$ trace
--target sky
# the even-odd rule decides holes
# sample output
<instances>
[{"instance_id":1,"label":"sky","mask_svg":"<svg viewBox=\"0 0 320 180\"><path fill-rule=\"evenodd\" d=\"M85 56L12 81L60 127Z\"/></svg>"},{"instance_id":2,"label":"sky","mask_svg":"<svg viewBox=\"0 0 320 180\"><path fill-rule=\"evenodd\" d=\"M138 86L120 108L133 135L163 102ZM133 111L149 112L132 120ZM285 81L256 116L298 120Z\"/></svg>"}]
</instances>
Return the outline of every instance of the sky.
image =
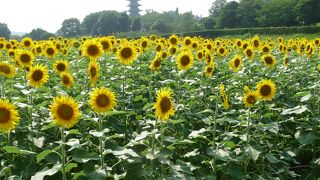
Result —
<instances>
[{"instance_id":1,"label":"sky","mask_svg":"<svg viewBox=\"0 0 320 180\"><path fill-rule=\"evenodd\" d=\"M31 32L32 29L41 28L49 32L55 33L61 26L63 20L70 18L78 18L81 22L85 16L91 13L106 10L115 10L120 12L127 11L129 2L126 0L55 0L51 1L45 0L7 0L1 2L0 19L0 23L6 23L11 32ZM152 9L155 11L160 12L174 10L178 7L180 13L188 12L192 11L196 15L205 17L208 16L208 11L213 1L214 0L140 0L141 8L141 14L144 14L146 9Z\"/></svg>"}]
</instances>

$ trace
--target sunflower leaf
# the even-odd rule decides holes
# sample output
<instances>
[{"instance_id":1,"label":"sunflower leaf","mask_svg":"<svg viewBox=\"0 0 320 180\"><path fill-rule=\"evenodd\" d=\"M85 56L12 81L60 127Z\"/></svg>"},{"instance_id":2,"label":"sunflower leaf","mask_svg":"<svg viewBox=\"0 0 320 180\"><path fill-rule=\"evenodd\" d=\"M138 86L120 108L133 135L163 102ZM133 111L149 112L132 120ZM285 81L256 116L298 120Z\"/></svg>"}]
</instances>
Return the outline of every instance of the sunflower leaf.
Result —
<instances>
[{"instance_id":1,"label":"sunflower leaf","mask_svg":"<svg viewBox=\"0 0 320 180\"><path fill-rule=\"evenodd\" d=\"M36 154L35 152L24 150L19 149L18 147L12 146L6 146L2 148L8 153L13 154L26 154L24 155L31 154Z\"/></svg>"},{"instance_id":2,"label":"sunflower leaf","mask_svg":"<svg viewBox=\"0 0 320 180\"><path fill-rule=\"evenodd\" d=\"M283 115L296 114L300 114L306 111L307 110L309 109L304 105L302 106L299 105L293 108L287 109L286 109L280 114Z\"/></svg>"}]
</instances>

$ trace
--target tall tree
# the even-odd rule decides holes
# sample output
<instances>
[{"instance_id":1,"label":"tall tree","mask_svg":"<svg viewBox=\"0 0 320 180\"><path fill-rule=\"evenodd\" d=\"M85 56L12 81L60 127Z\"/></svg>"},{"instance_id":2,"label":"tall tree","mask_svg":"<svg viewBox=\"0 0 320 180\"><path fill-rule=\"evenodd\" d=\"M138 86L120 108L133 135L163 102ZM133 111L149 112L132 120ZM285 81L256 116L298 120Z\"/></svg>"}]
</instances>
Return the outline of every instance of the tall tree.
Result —
<instances>
[{"instance_id":1,"label":"tall tree","mask_svg":"<svg viewBox=\"0 0 320 180\"><path fill-rule=\"evenodd\" d=\"M258 23L256 19L257 13L262 7L262 0L240 0L240 2L238 8L237 16L239 19L241 28L242 27L254 27L258 26Z\"/></svg>"},{"instance_id":2,"label":"tall tree","mask_svg":"<svg viewBox=\"0 0 320 180\"><path fill-rule=\"evenodd\" d=\"M229 2L223 7L217 20L217 28L232 28L237 27L241 24L239 24L239 20L237 17L237 11L239 4L238 2L232 1L230 2Z\"/></svg>"},{"instance_id":3,"label":"tall tree","mask_svg":"<svg viewBox=\"0 0 320 180\"><path fill-rule=\"evenodd\" d=\"M105 11L100 11L102 12L98 12L92 13L86 16L83 20L81 24L81 30L84 36L85 35L94 35L95 30L93 28L99 19L99 16Z\"/></svg>"},{"instance_id":4,"label":"tall tree","mask_svg":"<svg viewBox=\"0 0 320 180\"><path fill-rule=\"evenodd\" d=\"M211 15L213 18L217 18L220 14L220 12L225 5L227 4L227 0L215 0L212 4L210 9L209 10L210 17Z\"/></svg>"},{"instance_id":5,"label":"tall tree","mask_svg":"<svg viewBox=\"0 0 320 180\"><path fill-rule=\"evenodd\" d=\"M119 31L122 32L128 32L130 29L130 19L128 15L126 15L128 14L124 12L120 14L118 18Z\"/></svg>"},{"instance_id":6,"label":"tall tree","mask_svg":"<svg viewBox=\"0 0 320 180\"><path fill-rule=\"evenodd\" d=\"M141 29L141 19L139 18L135 18L132 22L131 27L131 31L140 31Z\"/></svg>"},{"instance_id":7,"label":"tall tree","mask_svg":"<svg viewBox=\"0 0 320 180\"><path fill-rule=\"evenodd\" d=\"M8 27L7 24L3 23L0 23L0 37L6 37L4 38L9 39L11 34L11 32Z\"/></svg>"},{"instance_id":8,"label":"tall tree","mask_svg":"<svg viewBox=\"0 0 320 180\"><path fill-rule=\"evenodd\" d=\"M130 16L135 16L133 17L137 16L140 16L139 12L141 11L139 8L139 6L141 6L139 3L140 0L127 0L130 2L128 6L129 6L129 10Z\"/></svg>"},{"instance_id":9,"label":"tall tree","mask_svg":"<svg viewBox=\"0 0 320 180\"><path fill-rule=\"evenodd\" d=\"M30 33L25 34L24 37L29 37L33 39L34 40L47 40L51 37L55 37L55 34L51 33L48 32L40 28L35 28L37 29L33 29Z\"/></svg>"},{"instance_id":10,"label":"tall tree","mask_svg":"<svg viewBox=\"0 0 320 180\"><path fill-rule=\"evenodd\" d=\"M116 11L105 11L100 15L98 20L94 26L95 29L96 27L96 34L93 35L109 35L113 33L119 32L118 23L118 17L119 13Z\"/></svg>"},{"instance_id":11,"label":"tall tree","mask_svg":"<svg viewBox=\"0 0 320 180\"><path fill-rule=\"evenodd\" d=\"M320 1L318 0L299 0L297 4L294 9L295 14L298 21L303 24L308 25L315 23L320 22Z\"/></svg>"},{"instance_id":12,"label":"tall tree","mask_svg":"<svg viewBox=\"0 0 320 180\"><path fill-rule=\"evenodd\" d=\"M62 35L64 37L71 38L69 37L74 37L82 34L79 32L81 31L80 28L80 21L76 18L70 18L65 20L64 20L62 24L62 26L59 31L60 35Z\"/></svg>"}]
</instances>

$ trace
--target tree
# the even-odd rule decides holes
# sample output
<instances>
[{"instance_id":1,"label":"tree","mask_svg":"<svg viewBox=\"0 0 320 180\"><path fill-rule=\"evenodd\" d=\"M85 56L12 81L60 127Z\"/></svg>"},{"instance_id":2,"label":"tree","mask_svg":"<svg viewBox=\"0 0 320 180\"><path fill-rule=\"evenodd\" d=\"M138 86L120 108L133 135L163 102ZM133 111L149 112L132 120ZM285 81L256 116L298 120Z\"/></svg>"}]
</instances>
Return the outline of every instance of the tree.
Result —
<instances>
[{"instance_id":1,"label":"tree","mask_svg":"<svg viewBox=\"0 0 320 180\"><path fill-rule=\"evenodd\" d=\"M118 24L120 33L121 32L128 32L130 29L130 19L128 15L126 15L128 14L124 12L120 14L118 18Z\"/></svg>"},{"instance_id":2,"label":"tree","mask_svg":"<svg viewBox=\"0 0 320 180\"><path fill-rule=\"evenodd\" d=\"M62 37L66 37L68 38L77 36L81 34L80 31L81 31L80 28L80 21L76 18L70 18L65 20L64 20L62 24L62 26L59 31L60 35L64 36Z\"/></svg>"},{"instance_id":3,"label":"tree","mask_svg":"<svg viewBox=\"0 0 320 180\"><path fill-rule=\"evenodd\" d=\"M104 12L106 11L100 11L102 12L98 12L92 13L86 16L83 20L81 24L81 31L83 35L95 35L91 32L95 32L95 30L93 30L93 28L99 19L99 16Z\"/></svg>"},{"instance_id":4,"label":"tree","mask_svg":"<svg viewBox=\"0 0 320 180\"><path fill-rule=\"evenodd\" d=\"M167 33L168 31L168 27L161 21L155 21L151 26L151 31L159 33Z\"/></svg>"},{"instance_id":5,"label":"tree","mask_svg":"<svg viewBox=\"0 0 320 180\"><path fill-rule=\"evenodd\" d=\"M141 22L140 18L135 18L132 22L131 27L131 31L140 31L141 29Z\"/></svg>"},{"instance_id":6,"label":"tree","mask_svg":"<svg viewBox=\"0 0 320 180\"><path fill-rule=\"evenodd\" d=\"M140 16L139 12L141 11L139 8L139 6L142 6L137 2L141 0L127 0L130 2L128 6L129 6L129 10L130 16L137 17L135 16Z\"/></svg>"},{"instance_id":7,"label":"tree","mask_svg":"<svg viewBox=\"0 0 320 180\"><path fill-rule=\"evenodd\" d=\"M219 16L217 20L217 28L231 28L238 27L239 25L239 20L237 17L237 11L239 4L238 2L232 1L230 2L229 2L222 8Z\"/></svg>"},{"instance_id":8,"label":"tree","mask_svg":"<svg viewBox=\"0 0 320 180\"><path fill-rule=\"evenodd\" d=\"M220 15L220 12L225 5L227 4L227 0L215 0L212 4L209 10L209 13L211 17L216 18Z\"/></svg>"},{"instance_id":9,"label":"tree","mask_svg":"<svg viewBox=\"0 0 320 180\"><path fill-rule=\"evenodd\" d=\"M292 7L295 7L297 2L296 0L274 0L268 3L264 3L259 11L257 11L257 15L256 19L258 22L260 26L270 27L271 26L275 27L276 26L290 26L297 25L298 23L295 19L295 17L294 12Z\"/></svg>"},{"instance_id":10,"label":"tree","mask_svg":"<svg viewBox=\"0 0 320 180\"><path fill-rule=\"evenodd\" d=\"M105 11L100 15L98 20L94 26L96 33L93 35L109 35L113 33L119 32L118 23L118 19L119 13L115 11Z\"/></svg>"},{"instance_id":11,"label":"tree","mask_svg":"<svg viewBox=\"0 0 320 180\"><path fill-rule=\"evenodd\" d=\"M318 0L299 0L297 4L294 9L295 14L298 21L303 24L308 25L315 23L320 22L320 10L319 12L320 6L320 1Z\"/></svg>"},{"instance_id":12,"label":"tree","mask_svg":"<svg viewBox=\"0 0 320 180\"><path fill-rule=\"evenodd\" d=\"M240 0L237 13L237 18L239 18L241 28L242 27L254 27L258 26L258 23L256 19L257 14L256 12L260 10L262 5L262 1L260 0Z\"/></svg>"},{"instance_id":13,"label":"tree","mask_svg":"<svg viewBox=\"0 0 320 180\"><path fill-rule=\"evenodd\" d=\"M29 37L33 39L34 40L47 40L51 37L55 37L55 34L51 33L48 32L40 28L36 28L38 29L34 29L29 33L25 34L24 37Z\"/></svg>"},{"instance_id":14,"label":"tree","mask_svg":"<svg viewBox=\"0 0 320 180\"><path fill-rule=\"evenodd\" d=\"M216 24L215 19L213 17L209 16L207 17L205 17L201 19L201 24L203 24L204 28L208 30L210 30L214 29L214 27Z\"/></svg>"},{"instance_id":15,"label":"tree","mask_svg":"<svg viewBox=\"0 0 320 180\"><path fill-rule=\"evenodd\" d=\"M11 32L8 27L7 24L3 23L0 23L0 37L6 37L4 38L9 39L11 34Z\"/></svg>"}]
</instances>

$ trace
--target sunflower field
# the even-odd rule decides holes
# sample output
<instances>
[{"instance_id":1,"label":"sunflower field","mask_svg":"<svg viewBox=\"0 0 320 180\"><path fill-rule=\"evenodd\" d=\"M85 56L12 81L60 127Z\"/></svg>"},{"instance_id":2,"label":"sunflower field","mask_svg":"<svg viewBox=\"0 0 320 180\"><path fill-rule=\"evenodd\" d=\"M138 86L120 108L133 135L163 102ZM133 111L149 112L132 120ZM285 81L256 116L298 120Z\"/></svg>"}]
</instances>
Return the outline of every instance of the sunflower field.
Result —
<instances>
[{"instance_id":1,"label":"sunflower field","mask_svg":"<svg viewBox=\"0 0 320 180\"><path fill-rule=\"evenodd\" d=\"M151 179L314 179L320 176L320 38L263 37L206 39L199 37L180 37L172 34L168 39L152 35L131 40L112 36L95 38L85 37L70 39L60 38L51 38L46 41L35 41L27 37L20 41L0 38L0 179Z\"/></svg>"}]
</instances>

